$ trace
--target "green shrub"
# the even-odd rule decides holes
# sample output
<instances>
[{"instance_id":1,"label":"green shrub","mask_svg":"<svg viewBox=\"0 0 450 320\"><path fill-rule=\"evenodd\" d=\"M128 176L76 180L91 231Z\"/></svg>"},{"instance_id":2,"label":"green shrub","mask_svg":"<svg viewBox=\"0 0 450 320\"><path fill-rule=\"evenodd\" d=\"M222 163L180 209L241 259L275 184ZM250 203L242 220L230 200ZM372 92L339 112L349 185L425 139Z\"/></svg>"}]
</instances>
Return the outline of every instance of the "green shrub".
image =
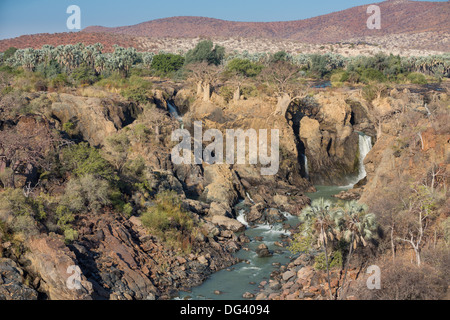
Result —
<instances>
[{"instance_id":1,"label":"green shrub","mask_svg":"<svg viewBox=\"0 0 450 320\"><path fill-rule=\"evenodd\" d=\"M343 83L349 81L349 78L350 76L348 72L343 70L338 70L334 72L330 78L330 82L331 81L333 85L339 83Z\"/></svg>"},{"instance_id":2,"label":"green shrub","mask_svg":"<svg viewBox=\"0 0 450 320\"><path fill-rule=\"evenodd\" d=\"M329 255L329 261L330 269L337 268L342 268L343 264L343 260L342 253L339 251L334 251L330 257ZM325 253L323 252L321 253L315 257L315 261L314 268L317 270L322 270L320 271L326 270L326 266Z\"/></svg>"},{"instance_id":3,"label":"green shrub","mask_svg":"<svg viewBox=\"0 0 450 320\"><path fill-rule=\"evenodd\" d=\"M71 228L67 228L64 232L64 235L66 244L68 244L78 239L78 232L75 230Z\"/></svg>"},{"instance_id":4,"label":"green shrub","mask_svg":"<svg viewBox=\"0 0 450 320\"><path fill-rule=\"evenodd\" d=\"M237 89L230 86L222 86L219 90L219 95L227 102L231 101L232 100L234 95L234 91Z\"/></svg>"},{"instance_id":5,"label":"green shrub","mask_svg":"<svg viewBox=\"0 0 450 320\"><path fill-rule=\"evenodd\" d=\"M258 97L259 93L255 86L242 86L241 89L241 93L242 95L245 99L253 97Z\"/></svg>"},{"instance_id":6,"label":"green shrub","mask_svg":"<svg viewBox=\"0 0 450 320\"><path fill-rule=\"evenodd\" d=\"M102 207L111 204L110 193L111 193L110 184L106 181L91 174L80 177L71 179L67 184L65 194L61 202L62 205L67 207L68 210L72 212L83 212L88 211L99 212ZM66 214L68 212L63 209L62 214Z\"/></svg>"},{"instance_id":7,"label":"green shrub","mask_svg":"<svg viewBox=\"0 0 450 320\"><path fill-rule=\"evenodd\" d=\"M71 134L75 128L76 127L75 124L69 121L63 124L63 130L68 133Z\"/></svg>"},{"instance_id":8,"label":"green shrub","mask_svg":"<svg viewBox=\"0 0 450 320\"><path fill-rule=\"evenodd\" d=\"M363 98L367 101L370 102L376 99L377 95L377 90L374 86L370 85L368 85L363 88L362 93Z\"/></svg>"},{"instance_id":9,"label":"green shrub","mask_svg":"<svg viewBox=\"0 0 450 320\"><path fill-rule=\"evenodd\" d=\"M65 205L59 205L56 210L55 215L57 224L63 231L66 230L75 219L75 218L72 211Z\"/></svg>"},{"instance_id":10,"label":"green shrub","mask_svg":"<svg viewBox=\"0 0 450 320\"><path fill-rule=\"evenodd\" d=\"M9 47L5 52L4 50L3 58L5 61L10 58L14 56L15 53L18 49L14 47Z\"/></svg>"},{"instance_id":11,"label":"green shrub","mask_svg":"<svg viewBox=\"0 0 450 320\"><path fill-rule=\"evenodd\" d=\"M372 81L379 82L384 82L387 80L385 75L380 71L372 68L370 68L362 71L361 76L361 81L365 83L368 83Z\"/></svg>"},{"instance_id":12,"label":"green shrub","mask_svg":"<svg viewBox=\"0 0 450 320\"><path fill-rule=\"evenodd\" d=\"M235 72L244 76L249 77L254 77L260 74L263 68L263 65L256 63L251 62L250 60L244 59L235 58L228 63L227 67L227 71L231 72Z\"/></svg>"},{"instance_id":13,"label":"green shrub","mask_svg":"<svg viewBox=\"0 0 450 320\"><path fill-rule=\"evenodd\" d=\"M71 77L77 84L82 85L90 85L98 81L98 77L95 72L91 67L84 65L82 65L76 69L72 72Z\"/></svg>"},{"instance_id":14,"label":"green shrub","mask_svg":"<svg viewBox=\"0 0 450 320\"><path fill-rule=\"evenodd\" d=\"M287 61L288 59L288 54L284 51L279 51L272 55L271 60L272 63L275 63L281 61Z\"/></svg>"},{"instance_id":15,"label":"green shrub","mask_svg":"<svg viewBox=\"0 0 450 320\"><path fill-rule=\"evenodd\" d=\"M60 88L68 85L69 83L68 79L67 74L63 73L61 73L59 74L50 80L49 85L52 88Z\"/></svg>"},{"instance_id":16,"label":"green shrub","mask_svg":"<svg viewBox=\"0 0 450 320\"><path fill-rule=\"evenodd\" d=\"M182 56L169 53L158 54L154 56L151 67L154 70L158 72L162 75L168 75L179 70L183 67L185 60Z\"/></svg>"},{"instance_id":17,"label":"green shrub","mask_svg":"<svg viewBox=\"0 0 450 320\"><path fill-rule=\"evenodd\" d=\"M198 43L194 49L188 51L186 55L185 64L205 62L209 64L220 65L225 55L225 48L221 46L216 45L214 46L213 42L209 40L203 40Z\"/></svg>"},{"instance_id":18,"label":"green shrub","mask_svg":"<svg viewBox=\"0 0 450 320\"><path fill-rule=\"evenodd\" d=\"M56 60L52 60L48 63L44 62L40 64L36 67L35 72L38 73L42 74L46 79L52 79L56 77L60 74L62 73L62 69L58 62L54 61Z\"/></svg>"},{"instance_id":19,"label":"green shrub","mask_svg":"<svg viewBox=\"0 0 450 320\"><path fill-rule=\"evenodd\" d=\"M423 84L427 84L428 82L425 76L426 75L424 75L420 73L411 73L407 75L407 79L410 83L415 84L419 84L419 85Z\"/></svg>"},{"instance_id":20,"label":"green shrub","mask_svg":"<svg viewBox=\"0 0 450 320\"><path fill-rule=\"evenodd\" d=\"M156 195L154 206L150 207L141 217L143 225L162 238L162 240L176 247L185 249L190 246L185 243L190 242L190 238L195 226L195 223L190 213L184 210L181 205L182 204L177 194L172 191L165 191Z\"/></svg>"},{"instance_id":21,"label":"green shrub","mask_svg":"<svg viewBox=\"0 0 450 320\"><path fill-rule=\"evenodd\" d=\"M75 176L80 177L87 175L94 175L108 181L113 181L117 179L113 169L109 163L101 156L98 150L89 146L85 141L79 144L65 148L62 153L62 159L63 170L67 172L72 172Z\"/></svg>"},{"instance_id":22,"label":"green shrub","mask_svg":"<svg viewBox=\"0 0 450 320\"><path fill-rule=\"evenodd\" d=\"M15 233L22 233L26 236L30 236L36 234L38 231L36 221L44 219L46 215L45 211L40 202L30 197L25 197L21 189L7 189L0 194L0 220Z\"/></svg>"}]
</instances>

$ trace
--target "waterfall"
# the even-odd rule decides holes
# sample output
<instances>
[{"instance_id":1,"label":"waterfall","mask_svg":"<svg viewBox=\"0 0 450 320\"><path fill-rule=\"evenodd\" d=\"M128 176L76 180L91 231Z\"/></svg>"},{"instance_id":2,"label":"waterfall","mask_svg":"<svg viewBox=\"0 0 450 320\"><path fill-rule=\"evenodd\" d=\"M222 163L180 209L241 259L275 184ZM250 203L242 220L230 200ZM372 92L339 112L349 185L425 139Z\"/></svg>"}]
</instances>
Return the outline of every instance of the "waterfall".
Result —
<instances>
[{"instance_id":1,"label":"waterfall","mask_svg":"<svg viewBox=\"0 0 450 320\"><path fill-rule=\"evenodd\" d=\"M246 219L245 213L245 209L240 209L242 210L239 210L237 218L237 221L241 222L244 226L245 225L248 229L249 225Z\"/></svg>"},{"instance_id":2,"label":"waterfall","mask_svg":"<svg viewBox=\"0 0 450 320\"><path fill-rule=\"evenodd\" d=\"M363 133L359 133L359 173L353 184L353 186L366 177L367 175L364 164L364 161L369 152L371 151L372 147L372 137L368 136Z\"/></svg>"},{"instance_id":3,"label":"waterfall","mask_svg":"<svg viewBox=\"0 0 450 320\"><path fill-rule=\"evenodd\" d=\"M309 172L308 163L308 159L305 153L304 157L305 173L307 178L309 178Z\"/></svg>"},{"instance_id":4,"label":"waterfall","mask_svg":"<svg viewBox=\"0 0 450 320\"><path fill-rule=\"evenodd\" d=\"M168 109L171 115L177 120L178 120L181 124L183 120L179 113L177 109L174 105L169 102L168 103Z\"/></svg>"}]
</instances>

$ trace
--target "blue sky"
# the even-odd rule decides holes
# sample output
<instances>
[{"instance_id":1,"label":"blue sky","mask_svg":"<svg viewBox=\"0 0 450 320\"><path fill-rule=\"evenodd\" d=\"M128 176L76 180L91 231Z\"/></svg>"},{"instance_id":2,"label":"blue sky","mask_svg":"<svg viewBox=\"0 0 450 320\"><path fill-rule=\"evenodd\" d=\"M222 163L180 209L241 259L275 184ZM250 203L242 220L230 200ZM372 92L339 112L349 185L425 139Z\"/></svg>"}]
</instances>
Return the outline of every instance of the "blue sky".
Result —
<instances>
[{"instance_id":1,"label":"blue sky","mask_svg":"<svg viewBox=\"0 0 450 320\"><path fill-rule=\"evenodd\" d=\"M378 2L382 0L220 0L110 0L106 1L100 0L0 0L0 39L11 38L26 34L45 33L67 32L66 21L69 16L66 12L68 5L78 5L81 9L81 28L93 25L109 26L107 27L130 25L150 20L175 16L202 16L235 21L280 21L304 19L345 9L355 6Z\"/></svg>"}]
</instances>

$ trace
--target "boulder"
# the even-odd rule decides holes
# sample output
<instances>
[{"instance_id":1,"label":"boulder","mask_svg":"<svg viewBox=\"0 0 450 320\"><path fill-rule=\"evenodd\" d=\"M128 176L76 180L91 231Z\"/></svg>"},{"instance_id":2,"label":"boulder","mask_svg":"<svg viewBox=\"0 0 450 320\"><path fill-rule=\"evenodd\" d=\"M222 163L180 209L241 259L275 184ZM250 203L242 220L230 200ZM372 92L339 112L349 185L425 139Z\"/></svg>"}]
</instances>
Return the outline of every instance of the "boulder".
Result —
<instances>
[{"instance_id":1,"label":"boulder","mask_svg":"<svg viewBox=\"0 0 450 320\"><path fill-rule=\"evenodd\" d=\"M231 208L228 204L224 203L213 202L210 206L209 213L210 216L222 216L226 217L231 218L233 217L231 212L232 212Z\"/></svg>"},{"instance_id":2,"label":"boulder","mask_svg":"<svg viewBox=\"0 0 450 320\"><path fill-rule=\"evenodd\" d=\"M268 249L267 245L263 244L262 244L258 246L258 247L255 251L258 255L258 256L262 258L265 257L270 257L274 254Z\"/></svg>"},{"instance_id":3,"label":"boulder","mask_svg":"<svg viewBox=\"0 0 450 320\"><path fill-rule=\"evenodd\" d=\"M263 203L258 203L252 206L250 211L247 215L247 220L250 224L251 223L259 221L262 217L265 206Z\"/></svg>"},{"instance_id":4,"label":"boulder","mask_svg":"<svg viewBox=\"0 0 450 320\"><path fill-rule=\"evenodd\" d=\"M213 216L206 219L208 219L214 224L218 226L222 227L228 230L230 230L234 232L241 232L245 230L246 229L245 225L234 219L229 218L224 216Z\"/></svg>"},{"instance_id":5,"label":"boulder","mask_svg":"<svg viewBox=\"0 0 450 320\"><path fill-rule=\"evenodd\" d=\"M247 292L243 294L243 298L246 299L252 299L256 296L255 295L249 292Z\"/></svg>"},{"instance_id":6,"label":"boulder","mask_svg":"<svg viewBox=\"0 0 450 320\"><path fill-rule=\"evenodd\" d=\"M290 270L283 273L282 278L284 281L287 281L291 279L296 276L296 273L293 271Z\"/></svg>"}]
</instances>

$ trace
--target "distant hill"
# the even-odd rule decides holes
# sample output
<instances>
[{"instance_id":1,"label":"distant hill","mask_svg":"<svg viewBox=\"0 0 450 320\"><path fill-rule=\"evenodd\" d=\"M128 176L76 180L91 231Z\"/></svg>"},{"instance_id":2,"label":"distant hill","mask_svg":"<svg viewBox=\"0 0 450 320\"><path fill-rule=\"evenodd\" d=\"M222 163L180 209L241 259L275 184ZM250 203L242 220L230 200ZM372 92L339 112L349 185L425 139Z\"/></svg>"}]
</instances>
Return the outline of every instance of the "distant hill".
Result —
<instances>
[{"instance_id":1,"label":"distant hill","mask_svg":"<svg viewBox=\"0 0 450 320\"><path fill-rule=\"evenodd\" d=\"M368 5L355 7L341 11L304 20L281 22L235 22L202 17L176 17L154 20L130 26L110 28L96 26L88 27L82 32L97 32L129 35L133 36L157 38L168 37L248 37L276 39L287 39L313 43L324 43L342 41L353 38L369 36L381 36L389 34L433 32L450 32L450 2L424 2L398 0L379 3L382 16L382 30L369 30L365 24L368 18L367 9Z\"/></svg>"},{"instance_id":2,"label":"distant hill","mask_svg":"<svg viewBox=\"0 0 450 320\"><path fill-rule=\"evenodd\" d=\"M154 42L159 39L176 38L253 38L277 40L288 40L314 44L344 42L378 38L389 43L391 35L400 35L412 40L405 47L415 48L415 39L425 36L431 40L420 48L441 51L450 51L450 2L433 2L398 0L392 0L378 3L381 9L382 21L381 30L369 30L365 24L368 18L367 9L368 5L360 6L329 14L303 20L280 22L235 22L202 17L175 17L144 22L136 25L110 28L99 26L91 26L78 33L64 33L29 35L0 41L0 52L11 46L20 48L31 47L39 48L46 44L58 45L63 44L73 44L79 42L90 44L98 42L103 43L106 51L111 51L113 43L123 46L130 46L145 50L156 50L158 45L148 44L150 39Z\"/></svg>"}]
</instances>

